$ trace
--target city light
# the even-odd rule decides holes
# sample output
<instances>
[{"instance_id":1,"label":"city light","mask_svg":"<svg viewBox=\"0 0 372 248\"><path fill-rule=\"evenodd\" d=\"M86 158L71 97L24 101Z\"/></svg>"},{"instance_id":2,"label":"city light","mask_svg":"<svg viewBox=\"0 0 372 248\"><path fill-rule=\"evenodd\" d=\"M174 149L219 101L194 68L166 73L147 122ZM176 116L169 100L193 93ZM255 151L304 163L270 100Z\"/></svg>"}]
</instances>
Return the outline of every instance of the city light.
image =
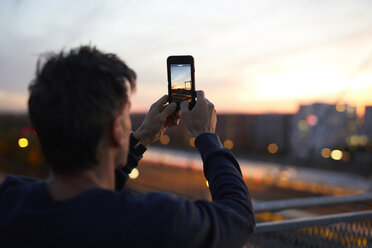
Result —
<instances>
[{"instance_id":1,"label":"city light","mask_svg":"<svg viewBox=\"0 0 372 248\"><path fill-rule=\"evenodd\" d=\"M233 148L234 144L230 139L226 139L223 144L224 147L230 150Z\"/></svg>"},{"instance_id":2,"label":"city light","mask_svg":"<svg viewBox=\"0 0 372 248\"><path fill-rule=\"evenodd\" d=\"M321 156L324 158L329 158L331 155L331 150L328 148L323 148L321 151Z\"/></svg>"},{"instance_id":3,"label":"city light","mask_svg":"<svg viewBox=\"0 0 372 248\"><path fill-rule=\"evenodd\" d=\"M189 140L189 143L191 147L195 147L195 137L191 137Z\"/></svg>"},{"instance_id":4,"label":"city light","mask_svg":"<svg viewBox=\"0 0 372 248\"><path fill-rule=\"evenodd\" d=\"M336 104L336 110L339 112L344 112L346 107L345 108L345 104Z\"/></svg>"},{"instance_id":5,"label":"city light","mask_svg":"<svg viewBox=\"0 0 372 248\"><path fill-rule=\"evenodd\" d=\"M333 150L331 153L331 158L335 160L341 160L343 155L342 151L338 150Z\"/></svg>"},{"instance_id":6,"label":"city light","mask_svg":"<svg viewBox=\"0 0 372 248\"><path fill-rule=\"evenodd\" d=\"M21 138L18 140L18 144L20 148L24 148L28 146L29 143L27 138Z\"/></svg>"},{"instance_id":7,"label":"city light","mask_svg":"<svg viewBox=\"0 0 372 248\"><path fill-rule=\"evenodd\" d=\"M298 128L302 131L307 131L308 130L308 126L305 120L302 120L298 122Z\"/></svg>"},{"instance_id":8,"label":"city light","mask_svg":"<svg viewBox=\"0 0 372 248\"><path fill-rule=\"evenodd\" d=\"M318 120L317 116L314 115L314 114L310 114L306 116L305 120L307 125L311 126L315 126L318 122Z\"/></svg>"},{"instance_id":9,"label":"city light","mask_svg":"<svg viewBox=\"0 0 372 248\"><path fill-rule=\"evenodd\" d=\"M274 143L272 143L268 145L267 149L269 153L274 154L278 152L278 146Z\"/></svg>"},{"instance_id":10,"label":"city light","mask_svg":"<svg viewBox=\"0 0 372 248\"><path fill-rule=\"evenodd\" d=\"M129 177L132 179L134 179L138 178L139 174L139 172L137 168L134 168L130 174L129 173Z\"/></svg>"},{"instance_id":11,"label":"city light","mask_svg":"<svg viewBox=\"0 0 372 248\"><path fill-rule=\"evenodd\" d=\"M169 136L168 135L164 135L160 137L160 142L162 145L166 145L169 144L170 140Z\"/></svg>"},{"instance_id":12,"label":"city light","mask_svg":"<svg viewBox=\"0 0 372 248\"><path fill-rule=\"evenodd\" d=\"M26 136L30 134L30 128L27 126L26 126L22 128L22 135L25 136Z\"/></svg>"},{"instance_id":13,"label":"city light","mask_svg":"<svg viewBox=\"0 0 372 248\"><path fill-rule=\"evenodd\" d=\"M351 106L347 106L346 110L348 114L354 114L356 110L356 108Z\"/></svg>"},{"instance_id":14,"label":"city light","mask_svg":"<svg viewBox=\"0 0 372 248\"><path fill-rule=\"evenodd\" d=\"M352 135L349 140L350 145L353 146L357 146L359 141L358 136L356 135Z\"/></svg>"},{"instance_id":15,"label":"city light","mask_svg":"<svg viewBox=\"0 0 372 248\"><path fill-rule=\"evenodd\" d=\"M264 176L264 172L262 170L256 169L255 171L254 169L253 179L255 183L262 183Z\"/></svg>"},{"instance_id":16,"label":"city light","mask_svg":"<svg viewBox=\"0 0 372 248\"><path fill-rule=\"evenodd\" d=\"M368 137L365 135L351 135L351 136L347 138L347 143L351 146L366 146L368 142Z\"/></svg>"},{"instance_id":17,"label":"city light","mask_svg":"<svg viewBox=\"0 0 372 248\"><path fill-rule=\"evenodd\" d=\"M207 179L206 181L206 185L209 189L209 183Z\"/></svg>"},{"instance_id":18,"label":"city light","mask_svg":"<svg viewBox=\"0 0 372 248\"><path fill-rule=\"evenodd\" d=\"M367 145L368 141L368 137L364 135L360 135L359 138L359 145L361 146L363 146Z\"/></svg>"}]
</instances>

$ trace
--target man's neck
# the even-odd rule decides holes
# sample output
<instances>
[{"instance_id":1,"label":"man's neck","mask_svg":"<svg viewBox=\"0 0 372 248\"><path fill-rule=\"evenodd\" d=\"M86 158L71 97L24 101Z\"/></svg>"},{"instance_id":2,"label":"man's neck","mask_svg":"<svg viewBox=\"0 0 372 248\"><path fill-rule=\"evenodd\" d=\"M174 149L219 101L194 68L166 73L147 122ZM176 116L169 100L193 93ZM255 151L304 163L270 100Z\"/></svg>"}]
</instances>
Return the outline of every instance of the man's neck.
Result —
<instances>
[{"instance_id":1,"label":"man's neck","mask_svg":"<svg viewBox=\"0 0 372 248\"><path fill-rule=\"evenodd\" d=\"M115 190L115 180L114 167L111 171L106 167L98 165L91 169L85 170L81 172L68 175L60 175L53 173L51 175L46 182L47 188L52 198L60 201L69 199L81 193L90 189L97 188L101 188L109 190Z\"/></svg>"}]
</instances>

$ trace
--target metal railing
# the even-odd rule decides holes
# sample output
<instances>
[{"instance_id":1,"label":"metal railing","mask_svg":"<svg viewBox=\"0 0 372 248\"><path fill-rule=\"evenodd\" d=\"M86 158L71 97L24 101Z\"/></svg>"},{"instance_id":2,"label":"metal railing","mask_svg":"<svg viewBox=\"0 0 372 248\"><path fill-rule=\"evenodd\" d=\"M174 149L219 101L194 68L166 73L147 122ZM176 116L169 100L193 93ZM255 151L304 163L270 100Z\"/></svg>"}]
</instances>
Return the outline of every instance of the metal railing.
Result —
<instances>
[{"instance_id":1,"label":"metal railing","mask_svg":"<svg viewBox=\"0 0 372 248\"><path fill-rule=\"evenodd\" d=\"M342 196L326 196L307 198L294 199L274 201L262 202L256 202L252 205L256 213L261 212L272 211L278 211L287 209L298 208L306 208L328 206L352 203L363 203L372 202L372 192L367 193Z\"/></svg>"},{"instance_id":2,"label":"metal railing","mask_svg":"<svg viewBox=\"0 0 372 248\"><path fill-rule=\"evenodd\" d=\"M287 220L279 222L267 222L257 224L256 229L254 234L250 236L249 240L245 247L321 247L372 247L372 210L357 212L331 215L291 220Z\"/></svg>"},{"instance_id":3,"label":"metal railing","mask_svg":"<svg viewBox=\"0 0 372 248\"><path fill-rule=\"evenodd\" d=\"M255 232L250 238L246 247L372 247L372 210L365 211L337 214L307 218L302 218L277 222L266 222L257 224ZM362 204L372 202L372 192L367 192L369 193L341 196L327 196L308 198L284 200L267 202L255 202L253 205L256 213L263 212L273 212L282 210L304 208L331 206L337 206L343 204Z\"/></svg>"}]
</instances>

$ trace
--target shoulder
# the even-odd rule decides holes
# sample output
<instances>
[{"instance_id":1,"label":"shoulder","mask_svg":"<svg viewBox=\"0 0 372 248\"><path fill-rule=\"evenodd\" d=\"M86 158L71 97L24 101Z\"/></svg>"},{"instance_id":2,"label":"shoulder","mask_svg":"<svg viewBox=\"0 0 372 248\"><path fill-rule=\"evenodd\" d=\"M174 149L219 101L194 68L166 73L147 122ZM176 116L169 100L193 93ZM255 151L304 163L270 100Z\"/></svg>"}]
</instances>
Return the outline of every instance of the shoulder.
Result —
<instances>
[{"instance_id":1,"label":"shoulder","mask_svg":"<svg viewBox=\"0 0 372 248\"><path fill-rule=\"evenodd\" d=\"M41 180L27 177L19 176L7 176L4 181L0 184L0 199L7 199L7 202L11 202L12 199L15 200L21 196L19 195L24 195L25 193L30 191L33 185L38 182L41 182Z\"/></svg>"},{"instance_id":2,"label":"shoulder","mask_svg":"<svg viewBox=\"0 0 372 248\"><path fill-rule=\"evenodd\" d=\"M9 189L21 187L27 187L29 184L40 181L40 180L32 178L21 176L7 176L4 181L0 184L0 193L1 193Z\"/></svg>"},{"instance_id":3,"label":"shoulder","mask_svg":"<svg viewBox=\"0 0 372 248\"><path fill-rule=\"evenodd\" d=\"M0 220L5 215L9 215L10 211L14 211L21 208L25 205L24 202L26 196L32 191L33 185L38 182L41 182L41 180L35 179L19 176L7 176L4 181L0 185L0 209L3 209L0 213Z\"/></svg>"}]
</instances>

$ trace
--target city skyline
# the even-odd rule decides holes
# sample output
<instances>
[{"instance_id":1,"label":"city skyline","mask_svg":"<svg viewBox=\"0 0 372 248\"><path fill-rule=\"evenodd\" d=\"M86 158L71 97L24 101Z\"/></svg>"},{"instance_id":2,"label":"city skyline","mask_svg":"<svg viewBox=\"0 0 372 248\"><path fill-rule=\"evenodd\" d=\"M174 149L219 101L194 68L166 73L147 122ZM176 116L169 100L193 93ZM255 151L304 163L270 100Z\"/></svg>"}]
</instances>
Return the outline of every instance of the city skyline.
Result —
<instances>
[{"instance_id":1,"label":"city skyline","mask_svg":"<svg viewBox=\"0 0 372 248\"><path fill-rule=\"evenodd\" d=\"M372 105L372 28L372 3L367 1L298 1L294 2L269 0L251 3L239 0L233 5L228 1L216 1L212 8L208 2L199 2L196 9L188 2L159 1L155 2L116 1L108 2L98 0L73 2L59 1L12 1L0 3L0 28L4 34L0 39L0 111L26 112L28 94L26 89L34 74L38 56L46 52L65 50L83 44L91 44L106 52L116 53L138 73L138 91L132 98L132 112L146 112L151 104L167 92L166 59L169 55L190 54L195 58L196 90L204 90L208 99L212 101L219 112L246 113L295 113L300 106L317 102L332 104L340 103L355 106L360 116L365 105ZM178 14L180 9L190 18L180 18Z\"/></svg>"}]
</instances>

